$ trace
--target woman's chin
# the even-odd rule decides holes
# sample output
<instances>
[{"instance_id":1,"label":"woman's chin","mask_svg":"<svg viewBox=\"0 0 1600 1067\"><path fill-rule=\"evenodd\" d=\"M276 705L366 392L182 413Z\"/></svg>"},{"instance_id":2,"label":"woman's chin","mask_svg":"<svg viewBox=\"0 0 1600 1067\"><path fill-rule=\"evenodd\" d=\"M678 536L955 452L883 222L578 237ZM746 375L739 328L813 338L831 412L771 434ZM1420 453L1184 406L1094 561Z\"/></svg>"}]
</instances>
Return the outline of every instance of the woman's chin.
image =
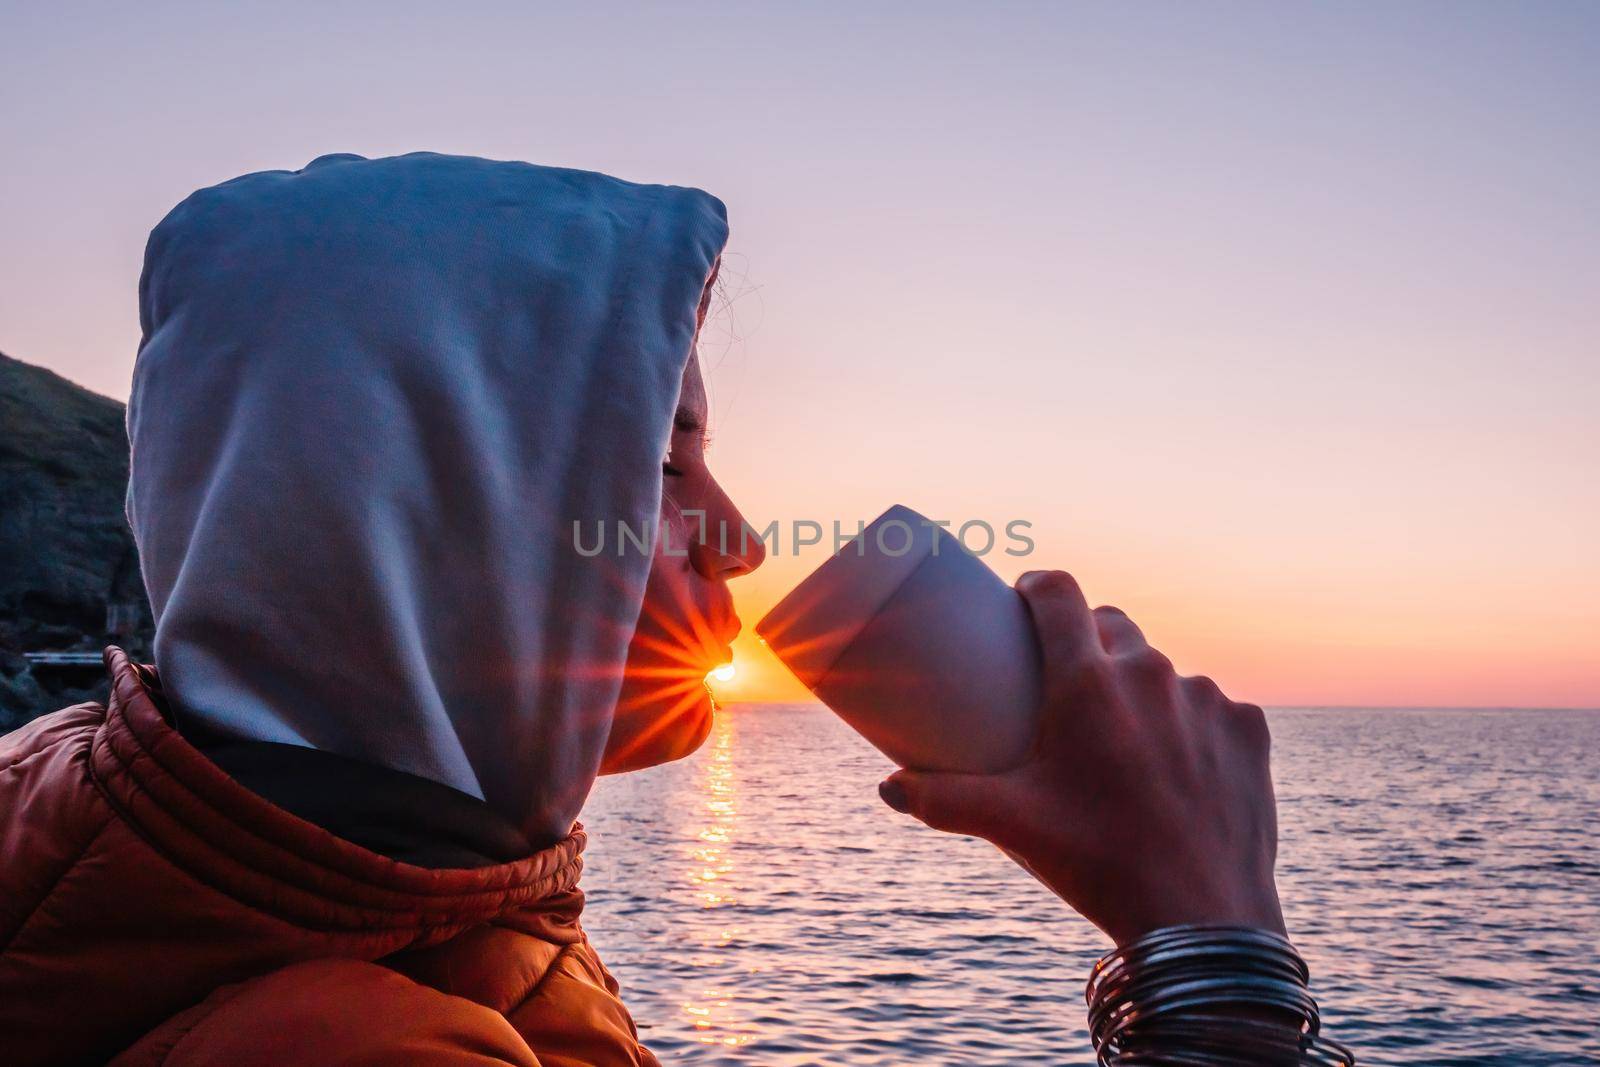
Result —
<instances>
[{"instance_id":1,"label":"woman's chin","mask_svg":"<svg viewBox=\"0 0 1600 1067\"><path fill-rule=\"evenodd\" d=\"M680 689L653 699L622 701L614 718L600 774L613 774L656 766L684 758L699 749L709 735L713 723L714 703L708 686L701 684L686 692Z\"/></svg>"}]
</instances>

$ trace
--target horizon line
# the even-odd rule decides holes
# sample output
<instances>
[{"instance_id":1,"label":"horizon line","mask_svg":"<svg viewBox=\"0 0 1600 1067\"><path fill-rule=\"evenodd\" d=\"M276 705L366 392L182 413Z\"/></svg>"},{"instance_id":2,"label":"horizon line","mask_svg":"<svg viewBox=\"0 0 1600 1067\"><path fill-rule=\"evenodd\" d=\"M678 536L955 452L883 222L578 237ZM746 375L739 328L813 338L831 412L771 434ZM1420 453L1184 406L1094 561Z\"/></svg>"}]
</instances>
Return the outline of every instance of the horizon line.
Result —
<instances>
[{"instance_id":1,"label":"horizon line","mask_svg":"<svg viewBox=\"0 0 1600 1067\"><path fill-rule=\"evenodd\" d=\"M1514 705L1492 704L1481 705L1439 704L1260 704L1264 711L1400 711L1547 712L1566 711L1590 713L1600 713L1600 705ZM728 710L741 705L810 705L827 709L827 705L820 700L750 699L719 699L715 700L718 710Z\"/></svg>"}]
</instances>

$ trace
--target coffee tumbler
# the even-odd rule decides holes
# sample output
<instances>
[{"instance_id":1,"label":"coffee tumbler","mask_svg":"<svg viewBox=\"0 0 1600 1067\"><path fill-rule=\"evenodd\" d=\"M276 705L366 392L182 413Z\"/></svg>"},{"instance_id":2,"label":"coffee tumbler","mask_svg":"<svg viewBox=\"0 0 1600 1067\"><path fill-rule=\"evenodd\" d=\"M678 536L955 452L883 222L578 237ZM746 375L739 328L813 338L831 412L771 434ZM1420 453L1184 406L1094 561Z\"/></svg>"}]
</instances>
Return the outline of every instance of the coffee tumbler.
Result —
<instances>
[{"instance_id":1,"label":"coffee tumbler","mask_svg":"<svg viewBox=\"0 0 1600 1067\"><path fill-rule=\"evenodd\" d=\"M945 529L902 505L882 514L803 581L756 624L757 635L815 695L872 744L898 764L916 769L991 772L1014 767L1027 756L1036 735L1041 696L1040 653L1028 609L1022 597Z\"/></svg>"}]
</instances>

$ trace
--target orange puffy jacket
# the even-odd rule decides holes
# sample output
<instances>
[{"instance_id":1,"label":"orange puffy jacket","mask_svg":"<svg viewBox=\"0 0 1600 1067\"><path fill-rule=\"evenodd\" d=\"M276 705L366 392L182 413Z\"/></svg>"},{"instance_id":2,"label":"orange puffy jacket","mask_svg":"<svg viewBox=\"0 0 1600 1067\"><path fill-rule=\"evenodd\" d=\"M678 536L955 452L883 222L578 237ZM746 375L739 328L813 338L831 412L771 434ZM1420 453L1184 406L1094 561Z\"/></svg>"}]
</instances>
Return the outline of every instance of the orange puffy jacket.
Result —
<instances>
[{"instance_id":1,"label":"orange puffy jacket","mask_svg":"<svg viewBox=\"0 0 1600 1067\"><path fill-rule=\"evenodd\" d=\"M113 647L105 654L113 685L108 707L86 703L44 717L0 739L0 1064L231 1065L653 1065L610 977L580 927L583 830L519 862L474 869L430 870L379 856L282 810L236 783L178 734L149 695L154 673Z\"/></svg>"}]
</instances>

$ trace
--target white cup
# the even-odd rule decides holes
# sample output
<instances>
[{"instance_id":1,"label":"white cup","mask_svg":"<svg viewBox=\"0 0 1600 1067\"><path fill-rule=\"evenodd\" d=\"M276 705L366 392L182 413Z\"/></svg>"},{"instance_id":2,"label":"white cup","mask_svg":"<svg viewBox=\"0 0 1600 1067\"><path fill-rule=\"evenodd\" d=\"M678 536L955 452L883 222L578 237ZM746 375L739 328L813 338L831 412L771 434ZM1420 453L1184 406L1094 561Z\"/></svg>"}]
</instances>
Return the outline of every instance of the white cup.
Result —
<instances>
[{"instance_id":1,"label":"white cup","mask_svg":"<svg viewBox=\"0 0 1600 1067\"><path fill-rule=\"evenodd\" d=\"M807 688L878 749L903 767L988 773L1016 766L1027 756L1036 735L1041 693L1039 648L1028 610L1020 595L944 529L909 508L895 505L798 585L756 625L756 632Z\"/></svg>"}]
</instances>

